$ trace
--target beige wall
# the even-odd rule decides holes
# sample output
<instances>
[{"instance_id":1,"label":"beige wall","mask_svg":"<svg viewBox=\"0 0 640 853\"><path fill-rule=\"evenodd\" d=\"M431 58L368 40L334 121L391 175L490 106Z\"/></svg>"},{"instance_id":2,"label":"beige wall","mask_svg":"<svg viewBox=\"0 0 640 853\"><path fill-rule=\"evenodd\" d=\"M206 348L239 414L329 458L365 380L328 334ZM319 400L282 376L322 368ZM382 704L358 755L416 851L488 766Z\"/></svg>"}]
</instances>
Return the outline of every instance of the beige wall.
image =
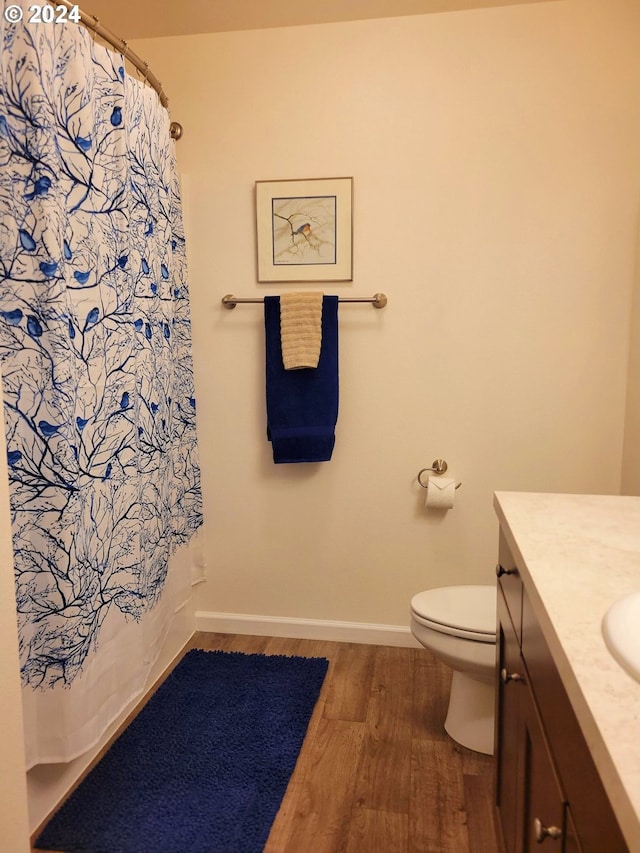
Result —
<instances>
[{"instance_id":1,"label":"beige wall","mask_svg":"<svg viewBox=\"0 0 640 853\"><path fill-rule=\"evenodd\" d=\"M639 227L636 261L636 266L630 325L631 331L627 391L627 400L622 471L622 493L629 495L640 495L640 229Z\"/></svg>"},{"instance_id":2,"label":"beige wall","mask_svg":"<svg viewBox=\"0 0 640 853\"><path fill-rule=\"evenodd\" d=\"M638 36L640 7L632 0L564 2L405 18L140 41L133 46L155 69L171 98L172 116L186 127L177 151L183 180L192 294L199 428L209 545L209 581L200 590L199 608L208 611L406 625L409 597L418 590L447 583L491 582L497 548L491 493L497 489L570 492L619 493L640 165ZM262 314L259 305L222 310L219 299L227 292L249 297L279 290L255 283L254 180L354 175L354 283L325 287L345 295L389 294L384 312L360 305L340 307L340 410L334 459L325 465L273 466L265 433ZM441 456L463 482L456 508L443 517L425 513L416 473Z\"/></svg>"}]
</instances>

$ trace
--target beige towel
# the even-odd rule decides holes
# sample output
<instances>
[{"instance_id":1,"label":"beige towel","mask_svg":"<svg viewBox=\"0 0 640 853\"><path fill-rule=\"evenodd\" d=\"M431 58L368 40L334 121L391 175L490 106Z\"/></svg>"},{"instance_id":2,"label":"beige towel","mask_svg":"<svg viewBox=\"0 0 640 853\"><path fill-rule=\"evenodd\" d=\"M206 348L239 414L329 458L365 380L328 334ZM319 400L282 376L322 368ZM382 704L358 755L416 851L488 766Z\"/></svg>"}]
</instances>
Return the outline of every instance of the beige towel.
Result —
<instances>
[{"instance_id":1,"label":"beige towel","mask_svg":"<svg viewBox=\"0 0 640 853\"><path fill-rule=\"evenodd\" d=\"M322 336L322 314L323 292L292 292L280 296L280 327L283 361L285 370L317 367L321 350Z\"/></svg>"}]
</instances>

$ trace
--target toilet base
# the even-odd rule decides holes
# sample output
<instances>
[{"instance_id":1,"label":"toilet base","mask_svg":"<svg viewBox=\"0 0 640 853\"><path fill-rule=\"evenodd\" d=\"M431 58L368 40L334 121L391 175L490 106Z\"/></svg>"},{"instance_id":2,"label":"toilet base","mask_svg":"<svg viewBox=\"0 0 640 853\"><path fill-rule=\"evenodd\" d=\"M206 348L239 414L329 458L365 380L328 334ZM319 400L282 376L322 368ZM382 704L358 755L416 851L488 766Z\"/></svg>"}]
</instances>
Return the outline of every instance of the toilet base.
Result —
<instances>
[{"instance_id":1,"label":"toilet base","mask_svg":"<svg viewBox=\"0 0 640 853\"><path fill-rule=\"evenodd\" d=\"M494 750L495 685L478 681L459 671L453 671L448 711L444 726L446 731L452 739L469 749L493 756Z\"/></svg>"}]
</instances>

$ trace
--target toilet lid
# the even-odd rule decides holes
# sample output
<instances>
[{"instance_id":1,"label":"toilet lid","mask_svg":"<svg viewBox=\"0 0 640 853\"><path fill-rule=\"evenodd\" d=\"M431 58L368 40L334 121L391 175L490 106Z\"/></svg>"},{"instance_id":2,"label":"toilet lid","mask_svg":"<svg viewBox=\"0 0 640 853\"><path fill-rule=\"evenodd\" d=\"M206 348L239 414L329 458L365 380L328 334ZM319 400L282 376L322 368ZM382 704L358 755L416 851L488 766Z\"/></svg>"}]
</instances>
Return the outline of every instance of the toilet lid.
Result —
<instances>
[{"instance_id":1,"label":"toilet lid","mask_svg":"<svg viewBox=\"0 0 640 853\"><path fill-rule=\"evenodd\" d=\"M466 585L437 588L420 592L411 599L411 608L415 615L434 624L434 628L440 625L446 628L453 628L461 631L496 637L496 611L497 605L495 585Z\"/></svg>"}]
</instances>

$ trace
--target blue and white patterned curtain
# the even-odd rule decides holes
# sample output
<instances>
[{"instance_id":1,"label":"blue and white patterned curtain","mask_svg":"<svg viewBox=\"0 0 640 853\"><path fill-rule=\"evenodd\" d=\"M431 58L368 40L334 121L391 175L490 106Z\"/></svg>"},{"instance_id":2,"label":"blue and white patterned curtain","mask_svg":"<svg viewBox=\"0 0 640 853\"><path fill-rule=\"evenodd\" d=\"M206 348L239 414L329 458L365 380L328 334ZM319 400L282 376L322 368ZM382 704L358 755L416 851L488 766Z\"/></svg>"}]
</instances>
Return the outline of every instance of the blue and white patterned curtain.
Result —
<instances>
[{"instance_id":1,"label":"blue and white patterned curtain","mask_svg":"<svg viewBox=\"0 0 640 853\"><path fill-rule=\"evenodd\" d=\"M187 598L190 580L171 578L170 555L191 538L203 519L197 454L189 308L180 197L168 116L154 91L125 73L123 58L94 43L86 30L75 24L10 24L3 19L0 91L0 365L2 372L27 741L28 763L67 760L88 748L142 687L170 616Z\"/></svg>"}]
</instances>

